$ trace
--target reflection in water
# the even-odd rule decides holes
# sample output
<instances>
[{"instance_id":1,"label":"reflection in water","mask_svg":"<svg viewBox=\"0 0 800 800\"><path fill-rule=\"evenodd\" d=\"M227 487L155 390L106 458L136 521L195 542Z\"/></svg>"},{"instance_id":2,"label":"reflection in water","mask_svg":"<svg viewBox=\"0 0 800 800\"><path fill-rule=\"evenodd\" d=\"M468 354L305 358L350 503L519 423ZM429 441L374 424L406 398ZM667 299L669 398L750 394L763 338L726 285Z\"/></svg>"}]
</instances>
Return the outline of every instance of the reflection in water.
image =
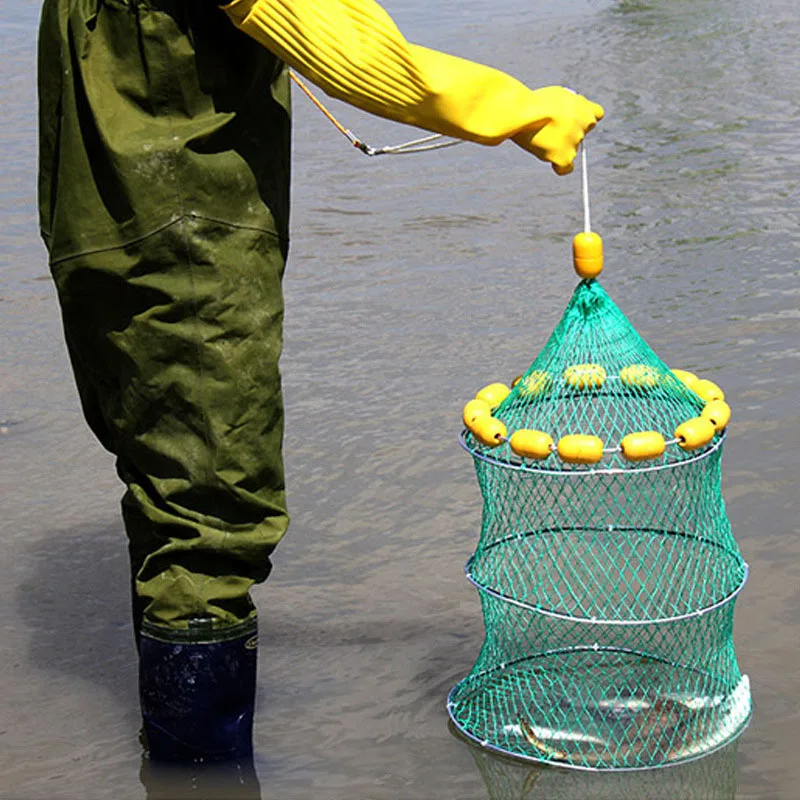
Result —
<instances>
[{"instance_id":1,"label":"reflection in water","mask_svg":"<svg viewBox=\"0 0 800 800\"><path fill-rule=\"evenodd\" d=\"M260 786L252 761L236 761L217 763L184 765L152 762L148 758L143 758L140 773L140 780L146 791L146 800L182 800L190 798L194 800L261 800Z\"/></svg>"},{"instance_id":2,"label":"reflection in water","mask_svg":"<svg viewBox=\"0 0 800 800\"><path fill-rule=\"evenodd\" d=\"M692 762L658 769L623 772L594 772L533 765L526 762L496 755L461 738L452 724L450 728L453 735L465 742L480 772L488 791L488 800L611 800L733 800L736 793L736 757L738 740L716 752Z\"/></svg>"}]
</instances>

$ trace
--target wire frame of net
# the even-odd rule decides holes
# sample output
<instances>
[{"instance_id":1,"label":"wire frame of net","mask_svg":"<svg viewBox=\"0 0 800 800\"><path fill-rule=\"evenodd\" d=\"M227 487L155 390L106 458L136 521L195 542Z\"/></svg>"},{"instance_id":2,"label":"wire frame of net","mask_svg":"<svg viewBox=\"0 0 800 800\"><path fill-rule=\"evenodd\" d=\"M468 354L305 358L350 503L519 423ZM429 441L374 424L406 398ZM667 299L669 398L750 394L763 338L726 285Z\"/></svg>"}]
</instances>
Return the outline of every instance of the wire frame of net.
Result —
<instances>
[{"instance_id":1,"label":"wire frame of net","mask_svg":"<svg viewBox=\"0 0 800 800\"><path fill-rule=\"evenodd\" d=\"M486 749L471 745L469 751L485 783L489 800L620 800L734 800L737 786L736 775L737 741L707 757L674 767L668 770L607 773L603 774L576 770L554 770L496 754Z\"/></svg>"},{"instance_id":2,"label":"wire frame of net","mask_svg":"<svg viewBox=\"0 0 800 800\"><path fill-rule=\"evenodd\" d=\"M462 734L486 747L521 758L586 769L636 770L690 761L725 746L742 732L751 714L749 684L738 668L732 642L734 602L747 577L747 567L732 535L721 491L722 432L700 450L686 451L673 441L660 456L643 463L628 462L614 445L630 432L656 430L668 439L678 425L701 412L705 402L682 383L652 351L596 281L581 282L551 339L508 397L494 412L510 432L527 427L550 433L554 439L572 432L599 435L607 445L601 464L564 464L554 456L544 461L527 461L514 454L507 443L490 449L465 432L461 442L473 455L484 504L481 536L466 573L480 593L486 629L484 645L472 672L450 693L447 709ZM578 386L565 379L572 367L588 363L602 369L603 381Z\"/></svg>"}]
</instances>

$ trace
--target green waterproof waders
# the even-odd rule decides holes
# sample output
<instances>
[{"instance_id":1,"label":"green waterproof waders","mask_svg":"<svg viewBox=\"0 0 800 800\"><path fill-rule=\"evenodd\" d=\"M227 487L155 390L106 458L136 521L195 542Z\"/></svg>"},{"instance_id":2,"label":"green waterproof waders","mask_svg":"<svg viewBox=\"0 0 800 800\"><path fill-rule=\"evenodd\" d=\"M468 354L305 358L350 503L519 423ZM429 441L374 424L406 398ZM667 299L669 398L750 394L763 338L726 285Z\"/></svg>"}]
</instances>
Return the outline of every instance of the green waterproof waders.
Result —
<instances>
[{"instance_id":1,"label":"green waterproof waders","mask_svg":"<svg viewBox=\"0 0 800 800\"><path fill-rule=\"evenodd\" d=\"M165 631L187 631L190 620L202 618L222 631L255 617L248 589L270 573L270 554L287 527L281 450L283 415L278 365L282 336L282 276L288 244L289 162L289 91L286 71L276 58L233 27L221 10L205 0L45 0L41 21L39 57L41 227L62 309L66 340L86 419L104 446L117 456L118 472L127 486L122 509L130 544L137 633L142 618Z\"/></svg>"}]
</instances>

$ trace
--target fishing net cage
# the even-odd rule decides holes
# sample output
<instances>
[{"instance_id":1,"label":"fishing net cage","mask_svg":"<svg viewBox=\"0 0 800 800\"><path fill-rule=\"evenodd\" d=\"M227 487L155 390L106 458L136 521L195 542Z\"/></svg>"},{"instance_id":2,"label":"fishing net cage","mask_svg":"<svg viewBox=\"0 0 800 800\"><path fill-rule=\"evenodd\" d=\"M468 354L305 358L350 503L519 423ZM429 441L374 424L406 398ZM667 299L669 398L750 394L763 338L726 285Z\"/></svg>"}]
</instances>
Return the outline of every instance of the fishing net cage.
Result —
<instances>
[{"instance_id":1,"label":"fishing net cage","mask_svg":"<svg viewBox=\"0 0 800 800\"><path fill-rule=\"evenodd\" d=\"M479 592L487 633L474 669L448 695L448 713L460 732L483 747L518 758L592 770L645 769L688 761L723 747L741 733L751 716L750 685L737 666L732 639L735 599L746 581L748 569L733 538L721 490L721 457L730 411L717 384L682 370L671 370L645 342L595 278L580 281L556 329L528 370L509 387L492 383L465 407L461 444L473 457L483 501L482 529L476 549L466 565L467 576Z\"/></svg>"}]
</instances>

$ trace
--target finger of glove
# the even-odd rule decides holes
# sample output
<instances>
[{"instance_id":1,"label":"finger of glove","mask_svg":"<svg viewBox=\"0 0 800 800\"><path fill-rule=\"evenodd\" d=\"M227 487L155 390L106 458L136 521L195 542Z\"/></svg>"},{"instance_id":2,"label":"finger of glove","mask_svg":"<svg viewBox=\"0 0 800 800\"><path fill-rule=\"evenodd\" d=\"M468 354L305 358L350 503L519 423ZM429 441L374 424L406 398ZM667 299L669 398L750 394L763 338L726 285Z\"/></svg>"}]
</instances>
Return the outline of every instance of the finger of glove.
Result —
<instances>
[{"instance_id":1,"label":"finger of glove","mask_svg":"<svg viewBox=\"0 0 800 800\"><path fill-rule=\"evenodd\" d=\"M605 115L605 111L603 107L596 103L586 100L589 105L589 112L594 116L595 122L597 122L603 119Z\"/></svg>"},{"instance_id":2,"label":"finger of glove","mask_svg":"<svg viewBox=\"0 0 800 800\"><path fill-rule=\"evenodd\" d=\"M544 160L551 162L557 174L567 174L572 168L572 164L577 154L577 149L583 138L583 130L577 125L565 126L552 122L536 134L531 141L532 151Z\"/></svg>"},{"instance_id":3,"label":"finger of glove","mask_svg":"<svg viewBox=\"0 0 800 800\"><path fill-rule=\"evenodd\" d=\"M594 129L597 123L603 118L605 113L603 108L595 103L585 100L575 112L574 118L575 122L582 130L584 135Z\"/></svg>"},{"instance_id":4,"label":"finger of glove","mask_svg":"<svg viewBox=\"0 0 800 800\"><path fill-rule=\"evenodd\" d=\"M576 109L573 118L566 117L554 118L541 128L535 131L527 131L513 137L515 143L541 160L551 163L555 172L560 175L565 175L573 170L572 164L577 154L577 150L586 133L593 129L597 121L596 110L602 112L602 108L587 101L584 108L580 112Z\"/></svg>"},{"instance_id":5,"label":"finger of glove","mask_svg":"<svg viewBox=\"0 0 800 800\"><path fill-rule=\"evenodd\" d=\"M566 120L552 122L533 137L531 144L542 150L542 158L551 162L553 171L561 176L571 173L574 168L574 160L577 155L577 149L587 133L591 131L605 114L604 109L599 104L593 103L580 96L575 99L580 101L571 124Z\"/></svg>"}]
</instances>

